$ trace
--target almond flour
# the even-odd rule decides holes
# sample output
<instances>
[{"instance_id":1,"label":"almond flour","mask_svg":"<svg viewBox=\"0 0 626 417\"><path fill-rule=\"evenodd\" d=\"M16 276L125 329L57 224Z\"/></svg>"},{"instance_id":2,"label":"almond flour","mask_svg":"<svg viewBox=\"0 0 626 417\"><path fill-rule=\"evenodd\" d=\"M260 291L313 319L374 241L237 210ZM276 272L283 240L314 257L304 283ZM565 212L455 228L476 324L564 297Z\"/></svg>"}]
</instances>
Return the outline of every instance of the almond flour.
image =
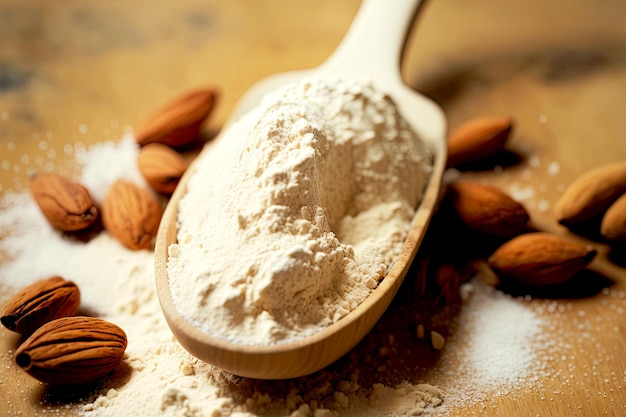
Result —
<instances>
[{"instance_id":1,"label":"almond flour","mask_svg":"<svg viewBox=\"0 0 626 417\"><path fill-rule=\"evenodd\" d=\"M204 331L229 340L247 344L276 344L311 334L341 319L365 299L378 284L400 251L426 182L431 164L430 151L399 113L392 99L366 82L324 78L312 78L286 86L265 97L261 105L230 126L215 144L201 155L195 164L178 212L178 243L170 246L167 267L172 298L180 313Z\"/></svg>"}]
</instances>

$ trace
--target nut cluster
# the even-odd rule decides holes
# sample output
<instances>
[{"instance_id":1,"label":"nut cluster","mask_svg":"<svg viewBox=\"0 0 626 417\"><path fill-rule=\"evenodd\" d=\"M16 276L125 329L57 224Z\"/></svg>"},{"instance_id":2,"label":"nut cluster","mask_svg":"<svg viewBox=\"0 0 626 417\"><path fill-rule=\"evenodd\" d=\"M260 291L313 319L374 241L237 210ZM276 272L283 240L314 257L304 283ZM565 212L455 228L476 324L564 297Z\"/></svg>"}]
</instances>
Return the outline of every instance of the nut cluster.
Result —
<instances>
[{"instance_id":1,"label":"nut cluster","mask_svg":"<svg viewBox=\"0 0 626 417\"><path fill-rule=\"evenodd\" d=\"M217 89L208 87L187 91L171 99L153 111L135 130L135 137L138 144L141 148L138 160L138 166L147 183L157 192L164 195L171 195L187 168L187 163L183 157L176 149L184 148L191 145L199 140L201 128L214 109L218 95Z\"/></svg>"},{"instance_id":2,"label":"nut cluster","mask_svg":"<svg viewBox=\"0 0 626 417\"><path fill-rule=\"evenodd\" d=\"M49 384L77 384L93 382L113 371L121 363L127 344L126 333L115 324L94 317L76 316L80 302L80 292L76 284L61 277L56 276L40 280L18 292L7 304L0 319L1 323L10 330L21 334L27 338L15 351L15 363L29 374L40 381Z\"/></svg>"},{"instance_id":3,"label":"nut cluster","mask_svg":"<svg viewBox=\"0 0 626 417\"><path fill-rule=\"evenodd\" d=\"M593 246L574 239L535 230L529 225L531 218L524 206L496 187L475 182L459 180L449 184L447 198L444 202L450 205L454 214L464 225L475 231L504 238L487 259L488 265L503 279L509 279L520 285L527 286L551 285L566 281L582 271L593 259L597 252ZM610 244L626 241L626 162L617 162L595 168L581 175L570 184L558 199L554 208L555 220L575 231L577 226L600 220L599 234ZM512 117L478 117L463 123L451 133L448 139L448 167L456 167L493 157L504 149L512 129Z\"/></svg>"},{"instance_id":4,"label":"nut cluster","mask_svg":"<svg viewBox=\"0 0 626 417\"><path fill-rule=\"evenodd\" d=\"M78 182L58 173L40 173L31 177L30 190L42 213L53 227L64 232L75 232L92 228L99 221L110 234L126 247L133 250L152 249L162 213L162 200L173 193L189 164L178 150L200 139L202 125L211 113L216 101L217 93L214 88L203 88L185 92L160 106L141 123L136 130L135 137L139 150L137 165L149 188L121 179L112 184L107 192L101 207L97 206L86 187Z\"/></svg>"},{"instance_id":5,"label":"nut cluster","mask_svg":"<svg viewBox=\"0 0 626 417\"><path fill-rule=\"evenodd\" d=\"M537 230L530 225L531 216L524 206L496 187L466 180L457 180L449 185L445 203L451 206L450 212L465 226L474 231L494 238L490 241L495 243L495 247L487 257L487 264L501 279L525 287L531 287L557 284L568 280L586 268L598 252L592 246L567 237ZM448 166L453 167L495 156L503 150L512 131L512 118L485 117L472 119L462 124L451 133L448 142ZM579 211L589 211L597 198L592 197L580 205ZM592 194L607 195L606 190L599 190L588 181L584 188L590 188ZM563 207L571 205L572 201L557 205L557 212ZM626 187L626 166L625 164L623 186ZM606 188L615 188L618 181L608 187L602 181ZM569 199L567 190L561 199Z\"/></svg>"},{"instance_id":6,"label":"nut cluster","mask_svg":"<svg viewBox=\"0 0 626 417\"><path fill-rule=\"evenodd\" d=\"M41 211L52 227L66 233L88 230L100 223L109 234L130 250L152 250L162 212L162 201L173 192L187 168L187 161L176 149L187 146L199 138L202 125L213 110L217 94L212 87L185 92L157 109L138 126L135 136L139 150L137 165L149 188L121 179L111 184L100 207L94 202L88 189L82 184L66 176L52 172L35 174L30 181L30 191ZM5 306L0 321L5 327L24 336L25 340L15 351L15 363L30 375L42 382L50 384L81 384L96 381L116 369L122 361L127 344L126 334L119 326L98 318L77 315L80 302L80 292L75 283L58 276L53 276L36 282L17 293Z\"/></svg>"},{"instance_id":7,"label":"nut cluster","mask_svg":"<svg viewBox=\"0 0 626 417\"><path fill-rule=\"evenodd\" d=\"M409 292L410 304L421 321L419 310L428 310L427 316L435 310L460 304L459 286L478 274L491 284L529 293L547 287L553 288L566 283L583 272L596 257L597 251L594 244L599 240L610 245L623 243L626 239L626 162L617 162L596 168L584 173L567 187L555 204L553 213L557 222L569 228L575 235L569 236L542 231L533 226L531 215L522 204L497 187L472 180L458 179L447 181L441 204L434 218L412 269L414 278ZM447 167L462 171L494 161L505 150L513 130L513 119L509 117L476 117L461 124L449 134L447 145ZM428 324L419 322L415 334L419 339L428 338L433 348L437 350L444 346L440 335L427 334ZM587 224L596 225L599 239L576 236L578 227Z\"/></svg>"}]
</instances>

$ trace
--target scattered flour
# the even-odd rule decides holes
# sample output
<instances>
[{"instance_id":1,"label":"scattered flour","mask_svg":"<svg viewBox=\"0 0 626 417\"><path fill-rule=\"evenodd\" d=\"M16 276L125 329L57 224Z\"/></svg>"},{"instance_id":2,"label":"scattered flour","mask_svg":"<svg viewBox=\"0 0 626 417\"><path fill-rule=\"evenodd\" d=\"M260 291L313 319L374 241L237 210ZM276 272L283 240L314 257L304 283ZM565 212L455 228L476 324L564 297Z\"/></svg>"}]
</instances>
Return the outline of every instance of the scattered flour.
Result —
<instances>
[{"instance_id":1,"label":"scattered flour","mask_svg":"<svg viewBox=\"0 0 626 417\"><path fill-rule=\"evenodd\" d=\"M427 180L432 159L426 146L399 113L391 98L367 83L329 78L312 78L286 86L265 97L261 105L243 117L225 131L217 142L199 157L179 205L178 220L178 243L170 246L167 269L173 301L182 315L204 331L229 340L249 344L275 344L311 334L339 320L356 307L375 288L399 253Z\"/></svg>"},{"instance_id":2,"label":"scattered flour","mask_svg":"<svg viewBox=\"0 0 626 417\"><path fill-rule=\"evenodd\" d=\"M535 378L539 376L534 365L538 362L536 356L536 346L541 345L545 346L543 335L544 328L541 319L523 303L489 287L469 283L473 295L466 301L477 306L460 313L466 331L478 336L466 338L467 348L463 350L465 357L460 368L461 373L466 372L471 373L473 381L480 381L481 388L487 388L491 391L516 386L530 377Z\"/></svg>"},{"instance_id":3,"label":"scattered flour","mask_svg":"<svg viewBox=\"0 0 626 417\"><path fill-rule=\"evenodd\" d=\"M405 309L393 306L364 342L335 364L308 377L282 381L262 381L236 377L193 358L173 338L162 316L154 287L153 253L149 251L129 251L103 231L87 240L82 236L64 235L50 228L29 194L4 191L0 203L0 286L12 293L38 279L57 274L76 282L81 290L81 313L101 317L119 325L127 332L129 343L122 365L79 400L69 401L71 412L88 417L146 416L240 417L275 416L308 417L338 416L350 417L398 416L442 413L484 400L488 395L504 395L535 382L542 374L542 358L561 358L561 346L551 346L545 331L545 323L525 302L475 282L465 286L462 307L455 318L440 356L426 368L422 365L410 365L411 360L434 355L427 342L417 339ZM77 161L83 165L80 180L90 188L104 186L120 176L138 182L135 164L137 150L131 137L124 137L120 142L104 142L85 150L77 151ZM613 313L623 318L626 303L624 294L607 291L602 295ZM581 314L579 324L581 333L574 343L595 343L593 336L597 324ZM552 301L545 303L544 311L557 316L566 305ZM2 352L2 366L13 366L10 352ZM33 400L29 389L20 394L26 404ZM46 414L56 413L63 405L46 407ZM575 383L567 379L562 382L566 388ZM8 413L12 404L3 404ZM551 332L564 331L556 326Z\"/></svg>"}]
</instances>

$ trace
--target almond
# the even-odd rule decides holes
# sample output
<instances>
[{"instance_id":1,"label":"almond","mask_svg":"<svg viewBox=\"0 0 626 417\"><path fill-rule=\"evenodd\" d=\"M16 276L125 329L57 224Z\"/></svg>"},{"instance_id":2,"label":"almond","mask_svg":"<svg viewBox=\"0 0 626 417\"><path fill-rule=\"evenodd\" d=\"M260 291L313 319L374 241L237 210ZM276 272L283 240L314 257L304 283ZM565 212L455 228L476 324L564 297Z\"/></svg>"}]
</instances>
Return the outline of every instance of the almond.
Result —
<instances>
[{"instance_id":1,"label":"almond","mask_svg":"<svg viewBox=\"0 0 626 417\"><path fill-rule=\"evenodd\" d=\"M174 147L184 146L196 139L199 135L201 126L213 110L217 95L216 90L212 88L205 88L186 92L174 98L158 108L136 128L135 135L137 143L142 146L155 142Z\"/></svg>"},{"instance_id":2,"label":"almond","mask_svg":"<svg viewBox=\"0 0 626 417\"><path fill-rule=\"evenodd\" d=\"M597 167L584 173L571 182L557 201L554 207L554 212L559 222L564 225L571 225L587 221L601 214L619 197L626 192L626 160Z\"/></svg>"},{"instance_id":3,"label":"almond","mask_svg":"<svg viewBox=\"0 0 626 417\"><path fill-rule=\"evenodd\" d=\"M188 165L180 154L168 146L157 143L151 143L141 148L138 157L138 168L149 185L157 192L166 195L172 194L185 171Z\"/></svg>"},{"instance_id":4,"label":"almond","mask_svg":"<svg viewBox=\"0 0 626 417\"><path fill-rule=\"evenodd\" d=\"M466 163L479 161L479 160L493 156L503 150L513 126L513 121L511 117L479 117L468 120L452 131L448 138L447 147L447 166L451 167Z\"/></svg>"},{"instance_id":5,"label":"almond","mask_svg":"<svg viewBox=\"0 0 626 417\"><path fill-rule=\"evenodd\" d=\"M464 223L476 230L500 236L508 237L518 235L526 229L530 217L524 206L496 187L468 181L459 181L450 185L452 203L458 215Z\"/></svg>"},{"instance_id":6,"label":"almond","mask_svg":"<svg viewBox=\"0 0 626 417\"><path fill-rule=\"evenodd\" d=\"M15 363L32 376L42 382L50 384L80 384L92 382L104 376L114 370L120 363L127 345L127 338L125 332L115 324L97 318L87 317L66 317L51 321L40 328L27 339L15 352Z\"/></svg>"},{"instance_id":7,"label":"almond","mask_svg":"<svg viewBox=\"0 0 626 417\"><path fill-rule=\"evenodd\" d=\"M626 194L624 194L616 200L607 210L602 219L601 226L601 234L607 239L611 241L620 242L626 241Z\"/></svg>"},{"instance_id":8,"label":"almond","mask_svg":"<svg viewBox=\"0 0 626 417\"><path fill-rule=\"evenodd\" d=\"M488 265L504 278L508 278L520 285L535 286L555 284L566 281L584 269L596 255L596 250L591 247L560 236L542 232L535 232L518 236L505 243L494 252L488 260Z\"/></svg>"},{"instance_id":9,"label":"almond","mask_svg":"<svg viewBox=\"0 0 626 417\"><path fill-rule=\"evenodd\" d=\"M32 333L44 324L55 319L76 314L80 301L80 292L75 283L66 280L58 276L48 278L38 281L19 292L6 305L0 321L8 329L26 336Z\"/></svg>"},{"instance_id":10,"label":"almond","mask_svg":"<svg viewBox=\"0 0 626 417\"><path fill-rule=\"evenodd\" d=\"M151 249L155 237L162 213L161 206L155 197L148 190L128 181L118 180L109 188L102 205L102 219L104 227L110 234L131 250Z\"/></svg>"},{"instance_id":11,"label":"almond","mask_svg":"<svg viewBox=\"0 0 626 417\"><path fill-rule=\"evenodd\" d=\"M52 226L62 231L74 231L83 229L91 225L97 220L99 212L86 188L80 184L56 173L40 173L30 178L30 190L41 211Z\"/></svg>"}]
</instances>

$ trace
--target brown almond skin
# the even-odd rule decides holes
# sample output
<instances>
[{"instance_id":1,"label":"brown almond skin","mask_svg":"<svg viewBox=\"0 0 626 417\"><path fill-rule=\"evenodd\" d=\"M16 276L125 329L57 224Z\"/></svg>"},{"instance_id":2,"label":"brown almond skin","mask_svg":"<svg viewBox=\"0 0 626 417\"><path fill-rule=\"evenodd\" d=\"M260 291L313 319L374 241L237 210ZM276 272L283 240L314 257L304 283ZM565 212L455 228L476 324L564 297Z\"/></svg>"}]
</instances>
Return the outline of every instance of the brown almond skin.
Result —
<instances>
[{"instance_id":1,"label":"brown almond skin","mask_svg":"<svg viewBox=\"0 0 626 417\"><path fill-rule=\"evenodd\" d=\"M25 335L29 335L46 323L54 319L75 315L80 303L80 292L76 284L56 275L36 282L28 286L11 298L5 308L0 319L1 323L10 330Z\"/></svg>"},{"instance_id":2,"label":"brown almond skin","mask_svg":"<svg viewBox=\"0 0 626 417\"><path fill-rule=\"evenodd\" d=\"M530 217L524 206L496 187L468 181L459 181L449 186L452 203L456 212L463 222L473 229L490 234L506 237L511 237L519 234L526 230Z\"/></svg>"},{"instance_id":3,"label":"brown almond skin","mask_svg":"<svg viewBox=\"0 0 626 417\"><path fill-rule=\"evenodd\" d=\"M61 231L75 231L84 229L90 226L98 219L99 211L95 205L87 189L82 185L56 173L39 173L30 178L30 190L41 211L52 226Z\"/></svg>"},{"instance_id":4,"label":"brown almond skin","mask_svg":"<svg viewBox=\"0 0 626 417\"><path fill-rule=\"evenodd\" d=\"M513 128L513 119L510 117L478 117L469 120L463 123L453 130L448 137L447 146L447 167L453 167L466 163L475 162L493 156L503 150Z\"/></svg>"},{"instance_id":5,"label":"brown almond skin","mask_svg":"<svg viewBox=\"0 0 626 417\"><path fill-rule=\"evenodd\" d=\"M158 193L166 195L171 195L174 191L187 168L187 164L182 156L177 152L168 146L157 143L151 143L141 148L138 157L138 168L148 184Z\"/></svg>"},{"instance_id":6,"label":"brown almond skin","mask_svg":"<svg viewBox=\"0 0 626 417\"><path fill-rule=\"evenodd\" d=\"M585 222L601 214L619 197L626 192L626 160L600 166L585 172L570 183L554 205L554 213L559 223L567 226Z\"/></svg>"},{"instance_id":7,"label":"brown almond skin","mask_svg":"<svg viewBox=\"0 0 626 417\"><path fill-rule=\"evenodd\" d=\"M106 195L102 204L102 219L105 229L120 242L128 248L133 250L152 249L153 243L162 214L161 205L150 191L128 181L118 179L110 188Z\"/></svg>"},{"instance_id":8,"label":"brown almond skin","mask_svg":"<svg viewBox=\"0 0 626 417\"><path fill-rule=\"evenodd\" d=\"M607 210L602 219L601 226L601 234L607 239L614 242L626 242L626 192L614 202Z\"/></svg>"},{"instance_id":9,"label":"brown almond skin","mask_svg":"<svg viewBox=\"0 0 626 417\"><path fill-rule=\"evenodd\" d=\"M498 248L488 259L488 265L502 277L524 286L537 286L557 284L566 281L584 269L592 260L597 252L591 247L560 236L542 232L536 232L521 235L510 240Z\"/></svg>"},{"instance_id":10,"label":"brown almond skin","mask_svg":"<svg viewBox=\"0 0 626 417\"><path fill-rule=\"evenodd\" d=\"M96 318L79 316L56 319L44 325L29 337L15 352L15 363L31 376L44 383L57 385L90 383L106 375L115 369L120 363L127 345L127 338L125 332L115 324Z\"/></svg>"},{"instance_id":11,"label":"brown almond skin","mask_svg":"<svg viewBox=\"0 0 626 417\"><path fill-rule=\"evenodd\" d=\"M175 148L186 145L198 138L201 126L211 113L215 105L217 94L216 88L208 88L190 90L168 101L158 108L143 121L135 130L136 141L141 146L156 142Z\"/></svg>"}]
</instances>

